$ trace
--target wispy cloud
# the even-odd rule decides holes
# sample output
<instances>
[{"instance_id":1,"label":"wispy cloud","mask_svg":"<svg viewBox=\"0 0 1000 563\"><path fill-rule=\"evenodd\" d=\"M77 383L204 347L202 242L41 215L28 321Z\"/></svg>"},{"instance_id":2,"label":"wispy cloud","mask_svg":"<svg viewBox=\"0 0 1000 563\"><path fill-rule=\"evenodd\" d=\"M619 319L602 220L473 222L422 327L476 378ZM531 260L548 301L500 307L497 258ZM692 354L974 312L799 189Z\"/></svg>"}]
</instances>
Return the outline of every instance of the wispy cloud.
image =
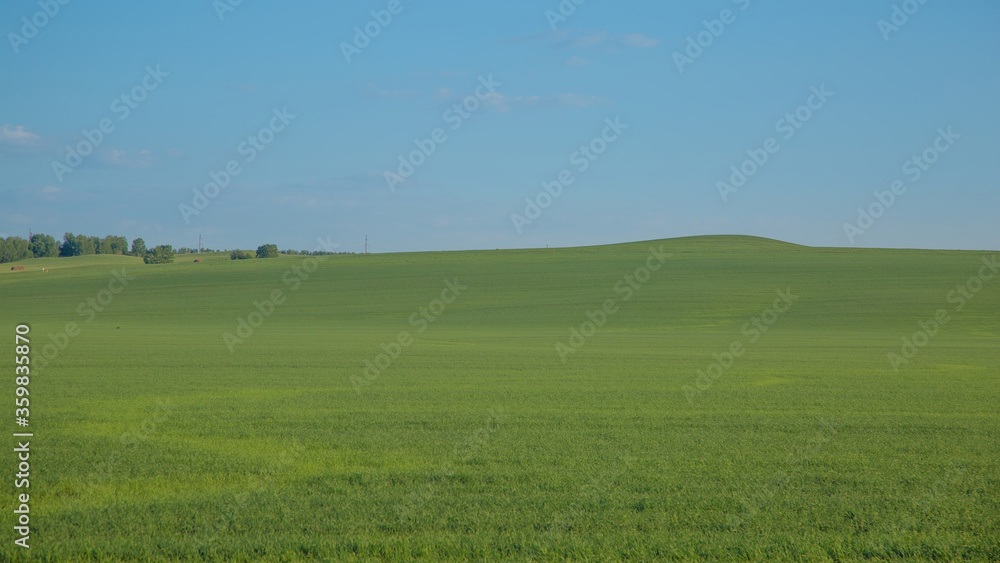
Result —
<instances>
[{"instance_id":1,"label":"wispy cloud","mask_svg":"<svg viewBox=\"0 0 1000 563\"><path fill-rule=\"evenodd\" d=\"M574 56L566 61L566 65L571 66L584 66L589 64L589 61L586 59L578 56Z\"/></svg>"},{"instance_id":2,"label":"wispy cloud","mask_svg":"<svg viewBox=\"0 0 1000 563\"><path fill-rule=\"evenodd\" d=\"M557 30L553 31L527 35L523 35L502 39L501 42L506 43L521 43L537 41L560 41L565 39L571 34L566 30Z\"/></svg>"},{"instance_id":3,"label":"wispy cloud","mask_svg":"<svg viewBox=\"0 0 1000 563\"><path fill-rule=\"evenodd\" d=\"M366 96L380 98L397 98L412 99L420 96L422 94L419 91L408 89L391 90L379 88L377 85L371 82L366 82L364 85L364 92Z\"/></svg>"},{"instance_id":4,"label":"wispy cloud","mask_svg":"<svg viewBox=\"0 0 1000 563\"><path fill-rule=\"evenodd\" d=\"M502 112L523 108L549 106L587 107L609 103L609 99L603 97L573 93L567 93L543 96L539 95L527 96L510 96L498 93L492 93L483 100L486 105Z\"/></svg>"},{"instance_id":5,"label":"wispy cloud","mask_svg":"<svg viewBox=\"0 0 1000 563\"><path fill-rule=\"evenodd\" d=\"M621 36L620 40L623 45L636 48L650 48L656 46L661 42L657 39L648 37L640 33L635 33L631 34L626 34Z\"/></svg>"},{"instance_id":6,"label":"wispy cloud","mask_svg":"<svg viewBox=\"0 0 1000 563\"><path fill-rule=\"evenodd\" d=\"M420 92L413 90L403 89L405 90L381 90L373 93L372 95L376 97L391 98L401 98L412 99L420 96Z\"/></svg>"},{"instance_id":7,"label":"wispy cloud","mask_svg":"<svg viewBox=\"0 0 1000 563\"><path fill-rule=\"evenodd\" d=\"M0 143L24 146L33 146L41 142L41 137L26 130L21 124L13 127L6 123L0 131Z\"/></svg>"},{"instance_id":8,"label":"wispy cloud","mask_svg":"<svg viewBox=\"0 0 1000 563\"><path fill-rule=\"evenodd\" d=\"M606 42L609 37L609 32L601 30L603 31L588 32L572 38L564 42L563 46L573 48L586 48L598 46Z\"/></svg>"},{"instance_id":9,"label":"wispy cloud","mask_svg":"<svg viewBox=\"0 0 1000 563\"><path fill-rule=\"evenodd\" d=\"M152 152L147 149L142 149L138 151L129 151L117 149L108 149L99 153L99 158L102 163L110 166L132 168L145 168L150 167L156 162Z\"/></svg>"},{"instance_id":10,"label":"wispy cloud","mask_svg":"<svg viewBox=\"0 0 1000 563\"><path fill-rule=\"evenodd\" d=\"M57 200L59 195L62 191L59 187L52 185L48 185L36 190L40 195L41 198L48 202L53 202Z\"/></svg>"},{"instance_id":11,"label":"wispy cloud","mask_svg":"<svg viewBox=\"0 0 1000 563\"><path fill-rule=\"evenodd\" d=\"M546 42L555 48L587 49L601 47L612 50L622 47L633 48L652 48L659 44L660 40L645 35L641 33L630 33L619 35L612 35L608 30L598 30L574 34L564 30L530 35L519 36L502 40L507 43Z\"/></svg>"},{"instance_id":12,"label":"wispy cloud","mask_svg":"<svg viewBox=\"0 0 1000 563\"><path fill-rule=\"evenodd\" d=\"M605 104L610 102L609 98L598 96L577 94L573 93L568 93L566 94L560 94L556 96L557 102L561 105L580 107L587 107Z\"/></svg>"}]
</instances>

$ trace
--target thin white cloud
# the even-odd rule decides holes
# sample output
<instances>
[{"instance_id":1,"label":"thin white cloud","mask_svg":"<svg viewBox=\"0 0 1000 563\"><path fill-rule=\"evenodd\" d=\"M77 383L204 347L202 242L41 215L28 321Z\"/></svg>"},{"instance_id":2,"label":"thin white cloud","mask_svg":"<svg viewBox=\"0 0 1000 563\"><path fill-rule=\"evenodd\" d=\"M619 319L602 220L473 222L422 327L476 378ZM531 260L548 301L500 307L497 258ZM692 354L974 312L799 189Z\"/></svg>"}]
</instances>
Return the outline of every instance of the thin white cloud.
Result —
<instances>
[{"instance_id":1,"label":"thin white cloud","mask_svg":"<svg viewBox=\"0 0 1000 563\"><path fill-rule=\"evenodd\" d=\"M6 123L0 131L0 143L28 146L33 145L41 141L41 137L24 129L24 126L20 125L12 127Z\"/></svg>"},{"instance_id":2,"label":"thin white cloud","mask_svg":"<svg viewBox=\"0 0 1000 563\"><path fill-rule=\"evenodd\" d=\"M584 66L589 64L588 60L582 57L574 56L566 61L566 65L571 66Z\"/></svg>"},{"instance_id":3,"label":"thin white cloud","mask_svg":"<svg viewBox=\"0 0 1000 563\"><path fill-rule=\"evenodd\" d=\"M131 152L119 149L107 149L99 152L98 157L103 164L117 167L138 168L147 168L154 164L153 152L147 149Z\"/></svg>"},{"instance_id":4,"label":"thin white cloud","mask_svg":"<svg viewBox=\"0 0 1000 563\"><path fill-rule=\"evenodd\" d=\"M651 38L640 33L634 33L621 36L620 40L623 45L636 48L650 48L656 46L661 42L657 39Z\"/></svg>"},{"instance_id":5,"label":"thin white cloud","mask_svg":"<svg viewBox=\"0 0 1000 563\"><path fill-rule=\"evenodd\" d=\"M573 38L566 42L566 46L574 48L584 48L597 46L606 42L609 35L607 31L601 30L603 31L590 32Z\"/></svg>"},{"instance_id":6,"label":"thin white cloud","mask_svg":"<svg viewBox=\"0 0 1000 563\"><path fill-rule=\"evenodd\" d=\"M523 35L500 40L505 43L521 43L542 40L548 40L557 41L566 39L569 35L568 30L557 30L553 31L528 35Z\"/></svg>"},{"instance_id":7,"label":"thin white cloud","mask_svg":"<svg viewBox=\"0 0 1000 563\"><path fill-rule=\"evenodd\" d=\"M543 96L538 95L528 96L509 96L498 93L492 93L485 97L483 104L502 112L529 107L553 106L586 107L608 103L608 99L603 97L571 93Z\"/></svg>"},{"instance_id":8,"label":"thin white cloud","mask_svg":"<svg viewBox=\"0 0 1000 563\"><path fill-rule=\"evenodd\" d=\"M588 107L607 103L611 101L606 98L597 96L571 93L560 94L555 97L558 104L561 105L576 107Z\"/></svg>"},{"instance_id":9,"label":"thin white cloud","mask_svg":"<svg viewBox=\"0 0 1000 563\"><path fill-rule=\"evenodd\" d=\"M58 199L57 194L61 194L62 190L56 186L52 185L48 185L41 188L39 191L43 199L48 202L53 202Z\"/></svg>"},{"instance_id":10,"label":"thin white cloud","mask_svg":"<svg viewBox=\"0 0 1000 563\"><path fill-rule=\"evenodd\" d=\"M374 97L389 98L399 98L412 99L420 96L420 92L413 90L382 90L371 93L370 95Z\"/></svg>"},{"instance_id":11,"label":"thin white cloud","mask_svg":"<svg viewBox=\"0 0 1000 563\"><path fill-rule=\"evenodd\" d=\"M412 99L420 96L420 92L414 90L406 89L394 90L382 89L372 82L366 82L364 85L364 91L366 96L378 98L397 98Z\"/></svg>"},{"instance_id":12,"label":"thin white cloud","mask_svg":"<svg viewBox=\"0 0 1000 563\"><path fill-rule=\"evenodd\" d=\"M575 34L560 29L560 33L545 33L527 36L522 36L506 40L504 42L524 42L537 41L548 42L552 47L559 48L585 49L602 47L610 51L614 51L618 48L624 47L633 48L651 48L656 46L660 43L659 39L653 38L640 33L628 33L620 35L612 35L606 29Z\"/></svg>"}]
</instances>

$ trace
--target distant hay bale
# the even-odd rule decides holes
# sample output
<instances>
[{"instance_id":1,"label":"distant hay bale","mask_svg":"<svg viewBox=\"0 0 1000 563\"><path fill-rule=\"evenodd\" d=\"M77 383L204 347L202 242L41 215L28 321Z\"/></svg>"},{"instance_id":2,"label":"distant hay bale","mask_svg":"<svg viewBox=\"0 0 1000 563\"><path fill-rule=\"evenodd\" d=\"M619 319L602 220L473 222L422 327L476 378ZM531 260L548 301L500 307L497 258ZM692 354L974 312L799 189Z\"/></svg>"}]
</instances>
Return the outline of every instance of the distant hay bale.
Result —
<instances>
[{"instance_id":1,"label":"distant hay bale","mask_svg":"<svg viewBox=\"0 0 1000 563\"><path fill-rule=\"evenodd\" d=\"M20 265L16 266L12 266L11 269L13 271L19 271L27 269L24 267L26 266Z\"/></svg>"},{"instance_id":2,"label":"distant hay bale","mask_svg":"<svg viewBox=\"0 0 1000 563\"><path fill-rule=\"evenodd\" d=\"M196 259L195 258L194 263L200 263L203 262L199 259Z\"/></svg>"}]
</instances>

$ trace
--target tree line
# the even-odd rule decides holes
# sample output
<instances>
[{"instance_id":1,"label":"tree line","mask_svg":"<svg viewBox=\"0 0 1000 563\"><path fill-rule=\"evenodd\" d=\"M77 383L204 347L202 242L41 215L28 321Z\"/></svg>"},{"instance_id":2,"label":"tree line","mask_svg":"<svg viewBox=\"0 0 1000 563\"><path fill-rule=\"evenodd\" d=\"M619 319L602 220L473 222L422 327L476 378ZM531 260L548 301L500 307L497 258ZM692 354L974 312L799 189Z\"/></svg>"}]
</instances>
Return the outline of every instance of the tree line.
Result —
<instances>
[{"instance_id":1,"label":"tree line","mask_svg":"<svg viewBox=\"0 0 1000 563\"><path fill-rule=\"evenodd\" d=\"M300 250L279 250L276 244L266 244L258 247L256 253L246 250L235 250L230 253L230 260L240 260L258 258L272 258L281 255L313 255L311 256L328 255L355 254L351 252L310 251Z\"/></svg>"},{"instance_id":2,"label":"tree line","mask_svg":"<svg viewBox=\"0 0 1000 563\"><path fill-rule=\"evenodd\" d=\"M160 245L148 250L143 238L136 238L131 243L131 248L126 237L110 235L102 238L96 236L76 235L66 232L61 243L52 236L40 233L31 235L30 240L14 236L0 239L0 263L10 262L30 258L57 257L67 257L100 254L115 254L142 257L145 263L167 263L173 261L175 253L170 245Z\"/></svg>"},{"instance_id":3,"label":"tree line","mask_svg":"<svg viewBox=\"0 0 1000 563\"><path fill-rule=\"evenodd\" d=\"M114 254L141 257L146 264L173 263L176 254L196 254L199 250L185 247L174 250L171 245L161 245L148 249L142 238L133 239L130 246L126 237L110 235L102 238L96 236L76 235L66 232L61 243L52 236L39 233L31 235L30 240L14 236L0 239L0 263L11 262L31 258L58 257L66 257L101 254ZM266 258L275 257L281 254L298 255L355 254L351 252L341 252L281 250L274 244L266 244L258 247L257 252L236 250L231 253L231 259ZM203 249L202 252L218 252L217 250Z\"/></svg>"}]
</instances>

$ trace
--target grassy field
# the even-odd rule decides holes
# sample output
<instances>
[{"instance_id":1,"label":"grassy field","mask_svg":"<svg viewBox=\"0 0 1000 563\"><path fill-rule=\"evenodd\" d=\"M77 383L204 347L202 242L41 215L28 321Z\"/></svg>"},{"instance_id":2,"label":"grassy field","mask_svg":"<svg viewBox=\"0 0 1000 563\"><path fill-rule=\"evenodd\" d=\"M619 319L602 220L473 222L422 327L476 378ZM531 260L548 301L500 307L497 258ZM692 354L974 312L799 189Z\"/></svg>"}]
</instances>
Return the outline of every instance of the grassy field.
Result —
<instances>
[{"instance_id":1,"label":"grassy field","mask_svg":"<svg viewBox=\"0 0 1000 563\"><path fill-rule=\"evenodd\" d=\"M0 465L9 478L0 505L6 526L0 559L45 561L554 560L972 560L1000 560L1000 278L978 278L995 252L818 249L743 237L701 237L587 248L305 257L230 261L227 255L179 256L175 264L150 266L135 258L101 256L24 261L27 271L0 271L1 325L12 357L15 325L31 325L31 557L13 544L15 439ZM12 378L7 428L15 433ZM944 326L927 325L942 309L948 317Z\"/></svg>"}]
</instances>

